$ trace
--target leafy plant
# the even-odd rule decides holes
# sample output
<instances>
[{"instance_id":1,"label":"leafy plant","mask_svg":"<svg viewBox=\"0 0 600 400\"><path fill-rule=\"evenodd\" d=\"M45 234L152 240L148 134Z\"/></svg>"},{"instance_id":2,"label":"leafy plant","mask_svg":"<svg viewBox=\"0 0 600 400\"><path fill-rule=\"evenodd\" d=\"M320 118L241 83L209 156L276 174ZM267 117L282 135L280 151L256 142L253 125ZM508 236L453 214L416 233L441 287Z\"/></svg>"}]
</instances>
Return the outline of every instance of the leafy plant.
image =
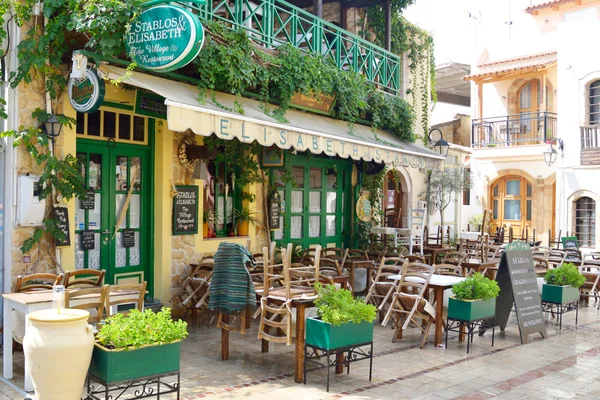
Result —
<instances>
[{"instance_id":1,"label":"leafy plant","mask_svg":"<svg viewBox=\"0 0 600 400\"><path fill-rule=\"evenodd\" d=\"M581 274L578 268L574 264L570 263L563 263L560 267L548 270L545 276L545 280L547 284L552 285L564 286L565 285L571 286L575 288L578 288L584 284L586 280L585 276Z\"/></svg>"},{"instance_id":2,"label":"leafy plant","mask_svg":"<svg viewBox=\"0 0 600 400\"><path fill-rule=\"evenodd\" d=\"M335 326L350 322L354 323L371 322L376 318L376 307L365 303L363 299L359 298L354 298L351 292L345 289L338 289L333 285L328 285L324 286L319 283L315 283L315 288L319 297L314 301L317 308L318 315L324 322L329 323Z\"/></svg>"},{"instance_id":3,"label":"leafy plant","mask_svg":"<svg viewBox=\"0 0 600 400\"><path fill-rule=\"evenodd\" d=\"M112 349L125 349L138 348L145 345L162 344L166 344L181 340L187 337L187 324L184 320L173 321L171 317L171 310L168 308L162 308L162 310L156 313L149 309L142 312L136 309L132 310L128 315L119 314L109 317L101 327L97 336L98 341L105 347Z\"/></svg>"},{"instance_id":4,"label":"leafy plant","mask_svg":"<svg viewBox=\"0 0 600 400\"><path fill-rule=\"evenodd\" d=\"M260 220L256 217L257 213L256 211L252 211L247 207L242 207L239 209L234 209L233 212L235 219L238 224L242 222L247 222L264 228Z\"/></svg>"},{"instance_id":5,"label":"leafy plant","mask_svg":"<svg viewBox=\"0 0 600 400\"><path fill-rule=\"evenodd\" d=\"M468 222L471 227L471 229L473 229L481 226L483 222L483 214L476 214L469 218Z\"/></svg>"},{"instance_id":6,"label":"leafy plant","mask_svg":"<svg viewBox=\"0 0 600 400\"><path fill-rule=\"evenodd\" d=\"M486 301L498 297L500 289L496 281L491 280L480 273L475 273L475 274L467 278L461 282L453 286L452 290L457 300L482 300Z\"/></svg>"}]
</instances>

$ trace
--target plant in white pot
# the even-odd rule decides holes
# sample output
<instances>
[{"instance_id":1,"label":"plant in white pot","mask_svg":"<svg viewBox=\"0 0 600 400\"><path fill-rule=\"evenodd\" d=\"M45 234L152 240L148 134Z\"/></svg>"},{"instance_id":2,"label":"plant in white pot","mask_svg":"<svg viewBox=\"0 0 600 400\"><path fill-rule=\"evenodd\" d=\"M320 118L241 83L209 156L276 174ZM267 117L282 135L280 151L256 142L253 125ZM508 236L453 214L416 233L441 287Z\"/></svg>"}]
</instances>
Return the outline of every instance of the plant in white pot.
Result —
<instances>
[{"instance_id":1,"label":"plant in white pot","mask_svg":"<svg viewBox=\"0 0 600 400\"><path fill-rule=\"evenodd\" d=\"M585 283L586 279L575 265L571 263L563 263L560 267L548 270L545 276L545 282L542 288L542 301L545 302L560 304L566 304L579 300L579 287Z\"/></svg>"}]
</instances>

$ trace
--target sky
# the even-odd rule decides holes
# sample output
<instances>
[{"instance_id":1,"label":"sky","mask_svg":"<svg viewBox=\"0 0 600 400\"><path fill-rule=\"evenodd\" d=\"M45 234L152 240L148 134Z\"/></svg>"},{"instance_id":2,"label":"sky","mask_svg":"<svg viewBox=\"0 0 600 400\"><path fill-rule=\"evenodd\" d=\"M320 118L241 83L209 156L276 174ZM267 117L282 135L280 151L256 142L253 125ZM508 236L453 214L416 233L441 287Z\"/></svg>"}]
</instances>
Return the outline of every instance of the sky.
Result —
<instances>
[{"instance_id":1,"label":"sky","mask_svg":"<svg viewBox=\"0 0 600 400\"><path fill-rule=\"evenodd\" d=\"M404 14L407 19L433 34L435 46L436 65L452 61L470 64L475 58L475 49L477 44L480 52L486 43L509 39L509 15L512 22L510 26L510 34L511 40L518 40L519 32L526 30L531 21L530 16L523 11L531 2L535 4L539 0L416 0L416 3L410 6L405 10Z\"/></svg>"}]
</instances>

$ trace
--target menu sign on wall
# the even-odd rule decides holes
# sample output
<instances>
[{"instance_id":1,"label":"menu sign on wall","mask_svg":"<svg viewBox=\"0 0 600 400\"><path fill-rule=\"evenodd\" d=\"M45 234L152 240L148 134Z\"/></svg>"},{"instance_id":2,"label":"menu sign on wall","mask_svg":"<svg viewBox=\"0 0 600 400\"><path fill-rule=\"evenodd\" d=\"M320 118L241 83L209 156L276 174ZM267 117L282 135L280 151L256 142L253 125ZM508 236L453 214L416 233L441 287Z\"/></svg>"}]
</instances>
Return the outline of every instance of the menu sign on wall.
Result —
<instances>
[{"instance_id":1,"label":"menu sign on wall","mask_svg":"<svg viewBox=\"0 0 600 400\"><path fill-rule=\"evenodd\" d=\"M95 234L94 230L84 230L80 232L81 236L81 249L84 250L93 250L95 247Z\"/></svg>"},{"instance_id":2,"label":"menu sign on wall","mask_svg":"<svg viewBox=\"0 0 600 400\"><path fill-rule=\"evenodd\" d=\"M269 220L270 230L277 230L281 229L280 223L281 211L281 201L278 195L274 195L270 197L270 201Z\"/></svg>"},{"instance_id":3,"label":"menu sign on wall","mask_svg":"<svg viewBox=\"0 0 600 400\"><path fill-rule=\"evenodd\" d=\"M176 186L177 194L173 200L173 235L198 234L198 196L199 190L198 186L182 186Z\"/></svg>"},{"instance_id":4,"label":"menu sign on wall","mask_svg":"<svg viewBox=\"0 0 600 400\"><path fill-rule=\"evenodd\" d=\"M87 190L84 197L80 199L80 205L81 209L93 210L95 207L95 191L92 189L88 189L90 190Z\"/></svg>"},{"instance_id":5,"label":"menu sign on wall","mask_svg":"<svg viewBox=\"0 0 600 400\"><path fill-rule=\"evenodd\" d=\"M135 231L132 229L123 229L122 232L122 244L124 248L128 248L135 247Z\"/></svg>"},{"instance_id":6,"label":"menu sign on wall","mask_svg":"<svg viewBox=\"0 0 600 400\"><path fill-rule=\"evenodd\" d=\"M63 234L65 238L55 238L56 244L57 247L66 246L70 246L70 233L69 226L68 209L65 207L55 207L53 210L53 216L56 221L57 227Z\"/></svg>"},{"instance_id":7,"label":"menu sign on wall","mask_svg":"<svg viewBox=\"0 0 600 400\"><path fill-rule=\"evenodd\" d=\"M505 328L514 303L522 343L528 343L528 335L538 333L545 337L546 333L540 295L535 272L531 248L526 242L516 241L507 246L501 260L496 279L500 288L500 293L496 305L496 322L500 325L501 331Z\"/></svg>"}]
</instances>

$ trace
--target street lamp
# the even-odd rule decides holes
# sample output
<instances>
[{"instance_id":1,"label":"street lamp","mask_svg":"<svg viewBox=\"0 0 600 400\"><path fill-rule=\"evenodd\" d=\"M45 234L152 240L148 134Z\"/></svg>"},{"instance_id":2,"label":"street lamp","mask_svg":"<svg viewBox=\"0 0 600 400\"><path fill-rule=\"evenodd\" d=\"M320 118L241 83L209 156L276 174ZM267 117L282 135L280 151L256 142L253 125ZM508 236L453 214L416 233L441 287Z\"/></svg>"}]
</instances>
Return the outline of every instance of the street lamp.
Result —
<instances>
[{"instance_id":1,"label":"street lamp","mask_svg":"<svg viewBox=\"0 0 600 400\"><path fill-rule=\"evenodd\" d=\"M436 128L429 130L428 138L429 142L430 143L434 146L433 147L436 152L444 157L446 157L448 153L449 147L449 143L443 139L443 135L442 131ZM439 139L436 140L432 139L432 133L436 131L439 133Z\"/></svg>"},{"instance_id":2,"label":"street lamp","mask_svg":"<svg viewBox=\"0 0 600 400\"><path fill-rule=\"evenodd\" d=\"M545 149L543 153L544 155L544 159L548 166L551 166L556 160L558 153L556 149L553 145L556 141L558 143L558 147L561 152L562 152L564 148L564 144L562 139L556 138L555 138L550 141L548 148Z\"/></svg>"},{"instance_id":3,"label":"street lamp","mask_svg":"<svg viewBox=\"0 0 600 400\"><path fill-rule=\"evenodd\" d=\"M45 122L44 121L45 131L46 135L53 140L60 135L61 130L62 128L62 124L54 114L51 114Z\"/></svg>"}]
</instances>

